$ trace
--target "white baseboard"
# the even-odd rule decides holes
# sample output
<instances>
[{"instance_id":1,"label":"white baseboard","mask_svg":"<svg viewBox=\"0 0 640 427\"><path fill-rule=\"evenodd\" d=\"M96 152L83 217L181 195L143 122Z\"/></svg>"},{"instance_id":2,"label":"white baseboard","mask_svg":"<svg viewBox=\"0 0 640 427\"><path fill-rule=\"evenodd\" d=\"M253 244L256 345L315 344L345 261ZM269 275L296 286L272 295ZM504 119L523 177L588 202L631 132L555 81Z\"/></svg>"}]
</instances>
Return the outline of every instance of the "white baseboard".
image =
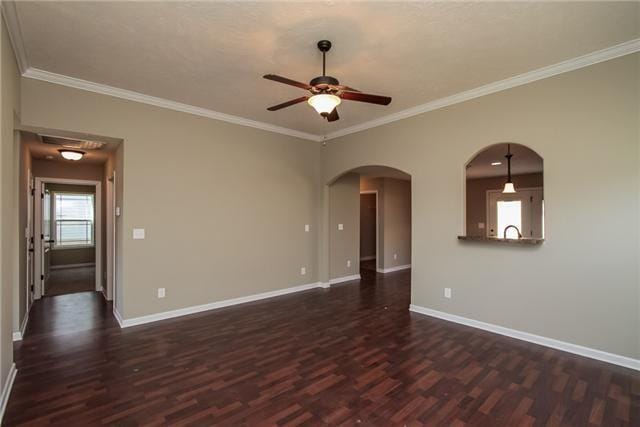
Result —
<instances>
[{"instance_id":1,"label":"white baseboard","mask_svg":"<svg viewBox=\"0 0 640 427\"><path fill-rule=\"evenodd\" d=\"M321 283L317 282L268 292L216 302L179 309L143 316L127 319L123 319L120 314L114 308L114 315L122 328L134 326L182 316L216 309L260 300L308 290L321 287Z\"/></svg>"},{"instance_id":2,"label":"white baseboard","mask_svg":"<svg viewBox=\"0 0 640 427\"><path fill-rule=\"evenodd\" d=\"M115 303L113 309L113 314L117 321L120 327L121 328L125 328L123 319L121 315L115 306Z\"/></svg>"},{"instance_id":3,"label":"white baseboard","mask_svg":"<svg viewBox=\"0 0 640 427\"><path fill-rule=\"evenodd\" d=\"M12 337L13 342L20 341L23 339L27 326L29 318L29 314L31 305L25 314L25 315L21 323L19 331L13 332Z\"/></svg>"},{"instance_id":4,"label":"white baseboard","mask_svg":"<svg viewBox=\"0 0 640 427\"><path fill-rule=\"evenodd\" d=\"M62 265L50 266L50 269L54 270L58 269L77 268L84 267L95 266L95 263L79 263L77 264L68 264Z\"/></svg>"},{"instance_id":5,"label":"white baseboard","mask_svg":"<svg viewBox=\"0 0 640 427\"><path fill-rule=\"evenodd\" d=\"M376 259L376 256L374 255L370 256L361 257L360 260L361 261L373 260Z\"/></svg>"},{"instance_id":6,"label":"white baseboard","mask_svg":"<svg viewBox=\"0 0 640 427\"><path fill-rule=\"evenodd\" d=\"M325 289L330 288L330 283L328 282L319 282L319 285L318 286Z\"/></svg>"},{"instance_id":7,"label":"white baseboard","mask_svg":"<svg viewBox=\"0 0 640 427\"><path fill-rule=\"evenodd\" d=\"M480 329L502 335L552 348L570 353L640 371L640 360L566 342L521 331L516 330L459 316L411 304L409 310L421 314Z\"/></svg>"},{"instance_id":8,"label":"white baseboard","mask_svg":"<svg viewBox=\"0 0 640 427\"><path fill-rule=\"evenodd\" d=\"M2 421L6 408L10 395L11 391L17 372L15 363L12 363L6 380L3 385L2 390L0 397L0 422Z\"/></svg>"},{"instance_id":9,"label":"white baseboard","mask_svg":"<svg viewBox=\"0 0 640 427\"><path fill-rule=\"evenodd\" d=\"M358 280L362 279L360 274L356 274L354 275L346 276L338 278L330 279L329 284L329 286L335 284L352 281Z\"/></svg>"},{"instance_id":10,"label":"white baseboard","mask_svg":"<svg viewBox=\"0 0 640 427\"><path fill-rule=\"evenodd\" d=\"M385 269L378 268L375 270L379 273L387 273L409 269L411 268L411 264L407 264L409 265L403 265L392 267Z\"/></svg>"}]
</instances>

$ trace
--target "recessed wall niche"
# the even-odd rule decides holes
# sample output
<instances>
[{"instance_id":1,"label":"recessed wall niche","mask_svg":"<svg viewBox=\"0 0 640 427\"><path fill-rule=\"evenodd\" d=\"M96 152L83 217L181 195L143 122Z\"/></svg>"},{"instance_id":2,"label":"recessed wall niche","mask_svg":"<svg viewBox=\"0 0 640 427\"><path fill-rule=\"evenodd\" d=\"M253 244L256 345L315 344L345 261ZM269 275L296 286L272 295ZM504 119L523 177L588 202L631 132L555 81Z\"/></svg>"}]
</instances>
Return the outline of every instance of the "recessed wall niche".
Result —
<instances>
[{"instance_id":1,"label":"recessed wall niche","mask_svg":"<svg viewBox=\"0 0 640 427\"><path fill-rule=\"evenodd\" d=\"M533 150L521 144L509 143L500 143L486 147L470 160L466 166L466 235L459 237L464 240L476 240L499 241L510 243L541 243L544 238L544 197L543 158Z\"/></svg>"}]
</instances>

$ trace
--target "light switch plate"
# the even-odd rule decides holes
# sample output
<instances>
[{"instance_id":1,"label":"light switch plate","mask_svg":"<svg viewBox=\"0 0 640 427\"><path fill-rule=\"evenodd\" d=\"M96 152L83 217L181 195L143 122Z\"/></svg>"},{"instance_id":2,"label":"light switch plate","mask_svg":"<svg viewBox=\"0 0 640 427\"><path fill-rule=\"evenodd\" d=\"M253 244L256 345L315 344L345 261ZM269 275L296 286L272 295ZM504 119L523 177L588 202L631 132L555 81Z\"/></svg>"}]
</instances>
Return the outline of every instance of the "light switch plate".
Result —
<instances>
[{"instance_id":1,"label":"light switch plate","mask_svg":"<svg viewBox=\"0 0 640 427\"><path fill-rule=\"evenodd\" d=\"M396 259L397 261L397 254L395 254L393 256L395 261Z\"/></svg>"},{"instance_id":2,"label":"light switch plate","mask_svg":"<svg viewBox=\"0 0 640 427\"><path fill-rule=\"evenodd\" d=\"M145 239L145 229L139 228L134 228L133 231L133 239Z\"/></svg>"},{"instance_id":3,"label":"light switch plate","mask_svg":"<svg viewBox=\"0 0 640 427\"><path fill-rule=\"evenodd\" d=\"M165 298L166 293L165 292L165 288L158 288L157 293L158 298Z\"/></svg>"},{"instance_id":4,"label":"light switch plate","mask_svg":"<svg viewBox=\"0 0 640 427\"><path fill-rule=\"evenodd\" d=\"M300 271L301 276L302 275L306 275L306 267L302 267Z\"/></svg>"},{"instance_id":5,"label":"light switch plate","mask_svg":"<svg viewBox=\"0 0 640 427\"><path fill-rule=\"evenodd\" d=\"M305 232L309 232L310 230L310 226L309 224L305 224L305 228L304 226Z\"/></svg>"},{"instance_id":6,"label":"light switch plate","mask_svg":"<svg viewBox=\"0 0 640 427\"><path fill-rule=\"evenodd\" d=\"M338 230L342 230L344 229L344 225L342 224L338 224Z\"/></svg>"},{"instance_id":7,"label":"light switch plate","mask_svg":"<svg viewBox=\"0 0 640 427\"><path fill-rule=\"evenodd\" d=\"M347 260L347 267L351 267L351 260Z\"/></svg>"},{"instance_id":8,"label":"light switch plate","mask_svg":"<svg viewBox=\"0 0 640 427\"><path fill-rule=\"evenodd\" d=\"M116 207L115 210L115 214L116 216L120 216L121 215L121 211L120 207Z\"/></svg>"},{"instance_id":9,"label":"light switch plate","mask_svg":"<svg viewBox=\"0 0 640 427\"><path fill-rule=\"evenodd\" d=\"M444 294L445 298L449 298L448 299L452 298L452 292L451 288L444 288Z\"/></svg>"}]
</instances>

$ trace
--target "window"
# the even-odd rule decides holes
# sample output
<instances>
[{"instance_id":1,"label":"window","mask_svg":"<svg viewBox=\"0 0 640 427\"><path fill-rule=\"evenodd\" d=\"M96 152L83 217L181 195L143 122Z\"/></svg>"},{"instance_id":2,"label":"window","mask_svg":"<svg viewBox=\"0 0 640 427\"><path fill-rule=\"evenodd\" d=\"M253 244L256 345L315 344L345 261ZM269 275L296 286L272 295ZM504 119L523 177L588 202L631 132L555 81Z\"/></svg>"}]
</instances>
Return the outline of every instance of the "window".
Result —
<instances>
[{"instance_id":1,"label":"window","mask_svg":"<svg viewBox=\"0 0 640 427\"><path fill-rule=\"evenodd\" d=\"M55 247L58 248L84 246L94 246L94 194L54 193L54 223Z\"/></svg>"},{"instance_id":2,"label":"window","mask_svg":"<svg viewBox=\"0 0 640 427\"><path fill-rule=\"evenodd\" d=\"M503 238L518 239L518 230L522 230L522 203L519 201L497 201L497 218L499 234L498 237ZM504 235L504 231L507 227L512 225L518 228L517 230L512 227L506 230L506 236Z\"/></svg>"}]
</instances>

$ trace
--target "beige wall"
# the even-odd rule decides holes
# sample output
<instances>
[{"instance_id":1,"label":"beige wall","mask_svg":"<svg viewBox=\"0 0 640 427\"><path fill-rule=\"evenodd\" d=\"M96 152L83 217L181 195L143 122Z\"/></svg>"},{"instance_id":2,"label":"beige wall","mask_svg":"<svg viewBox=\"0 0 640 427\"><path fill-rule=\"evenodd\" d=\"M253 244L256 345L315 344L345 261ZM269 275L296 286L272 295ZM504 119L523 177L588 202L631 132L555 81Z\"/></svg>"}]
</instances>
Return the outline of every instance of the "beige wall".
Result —
<instances>
[{"instance_id":1,"label":"beige wall","mask_svg":"<svg viewBox=\"0 0 640 427\"><path fill-rule=\"evenodd\" d=\"M360 250L359 246L360 216L360 202L359 198L360 188L360 179L359 175L351 173L341 177L332 184L329 189L329 238L330 250L329 254L330 280L359 274ZM343 224L343 230L338 229L339 224ZM350 266L346 266L348 261L352 262Z\"/></svg>"},{"instance_id":2,"label":"beige wall","mask_svg":"<svg viewBox=\"0 0 640 427\"><path fill-rule=\"evenodd\" d=\"M378 232L379 258L377 262L377 269L387 269L411 264L411 182L392 178L373 178L362 176L360 182L360 191L377 190L379 211L378 216Z\"/></svg>"},{"instance_id":3,"label":"beige wall","mask_svg":"<svg viewBox=\"0 0 640 427\"><path fill-rule=\"evenodd\" d=\"M118 220L122 226L119 268L121 292L117 292L117 305L124 317L129 318L300 285L317 281L316 243L321 145L308 141L29 79L22 79L24 125L89 133L124 139L120 158L126 183L120 190L122 215ZM132 228L146 228L146 240L132 240ZM159 287L166 288L166 298L159 300L156 296ZM305 277L299 273L302 266L308 268ZM304 224L311 224L311 232L305 233Z\"/></svg>"},{"instance_id":4,"label":"beige wall","mask_svg":"<svg viewBox=\"0 0 640 427\"><path fill-rule=\"evenodd\" d=\"M466 179L466 235L471 236L486 236L487 219L486 214L487 209L486 194L487 190L495 190L502 189L505 181L505 177L488 177L490 178ZM516 188L526 188L543 187L543 173L536 174L514 175L512 179ZM479 228L479 223L485 223L485 229Z\"/></svg>"},{"instance_id":5,"label":"beige wall","mask_svg":"<svg viewBox=\"0 0 640 427\"><path fill-rule=\"evenodd\" d=\"M59 178L80 180L103 181L104 167L100 164L87 164L66 162L42 160L43 159L34 159L32 164L34 177L53 178Z\"/></svg>"},{"instance_id":6,"label":"beige wall","mask_svg":"<svg viewBox=\"0 0 640 427\"><path fill-rule=\"evenodd\" d=\"M634 54L343 137L329 143L324 151L324 181L328 182L345 171L364 165L388 165L412 174L412 303L421 306L631 357L640 358L640 303L639 272L640 208L639 99L640 54ZM530 146L545 160L546 242L538 247L517 247L459 242L455 237L464 231L464 166L474 154L487 145L510 140ZM443 299L443 287L453 288L453 299Z\"/></svg>"},{"instance_id":7,"label":"beige wall","mask_svg":"<svg viewBox=\"0 0 640 427\"><path fill-rule=\"evenodd\" d=\"M19 331L26 314L27 276L27 256L28 240L24 231L28 226L28 219L27 212L30 195L29 188L29 171L32 171L32 158L26 143L31 140L36 135L20 133L20 165L18 194L19 200L18 211L19 219L19 226L18 228L20 233L18 251L19 260L18 265L19 276L17 288L14 288L13 297L14 301L13 310L13 331ZM33 218L31 218L32 225L33 227Z\"/></svg>"},{"instance_id":8,"label":"beige wall","mask_svg":"<svg viewBox=\"0 0 640 427\"><path fill-rule=\"evenodd\" d=\"M384 236L383 255L383 261L382 268L387 269L398 266L403 266L411 264L411 182L402 180L387 178L383 178L384 196L382 205L384 210L382 223Z\"/></svg>"},{"instance_id":9,"label":"beige wall","mask_svg":"<svg viewBox=\"0 0 640 427\"><path fill-rule=\"evenodd\" d=\"M20 238L19 228L20 224L18 213L20 203L18 193L20 181L18 167L20 163L19 134L14 131L16 123L19 119L20 107L20 81L19 73L6 28L4 20L0 18L0 160L0 299L0 386L4 385L13 361L12 331L13 327L13 305L15 301L13 295L14 284L19 282L20 278L19 259L18 255Z\"/></svg>"}]
</instances>

